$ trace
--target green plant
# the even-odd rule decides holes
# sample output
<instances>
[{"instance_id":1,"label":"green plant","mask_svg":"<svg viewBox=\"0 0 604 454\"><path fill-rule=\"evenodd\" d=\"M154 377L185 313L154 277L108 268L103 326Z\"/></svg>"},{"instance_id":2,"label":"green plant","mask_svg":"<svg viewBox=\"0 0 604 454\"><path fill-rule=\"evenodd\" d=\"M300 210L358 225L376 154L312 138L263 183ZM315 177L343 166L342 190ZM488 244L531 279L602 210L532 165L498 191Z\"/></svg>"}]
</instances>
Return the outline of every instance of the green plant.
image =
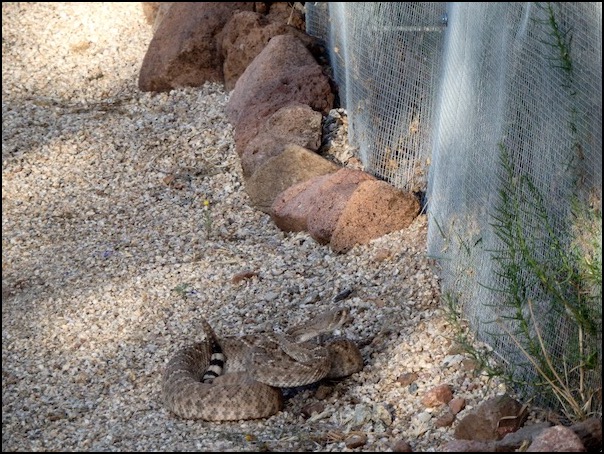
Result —
<instances>
[{"instance_id":1,"label":"green plant","mask_svg":"<svg viewBox=\"0 0 604 454\"><path fill-rule=\"evenodd\" d=\"M563 412L570 420L582 420L602 404L593 401L601 384L601 372L597 366L600 361L601 343L601 212L575 202L571 213L570 222L565 229L555 228L541 193L529 177L516 171L504 146L500 145L500 160L503 173L499 193L499 203L493 215L492 227L501 244L492 257L498 266L502 306L497 323L512 340L538 376L538 380L530 384L548 396L553 396L560 404ZM566 241L564 231L570 232ZM534 310L539 305L539 314Z\"/></svg>"},{"instance_id":2,"label":"green plant","mask_svg":"<svg viewBox=\"0 0 604 454\"><path fill-rule=\"evenodd\" d=\"M555 200L551 195L552 186L543 188L524 169L521 149L508 150L503 143L499 143L500 175L497 206L489 215L491 230L479 229L472 237L471 217L461 223L463 231L453 229L454 219L447 219L447 230L433 219L444 240L443 252L453 248L456 261L454 288L461 294L468 290L473 293L462 295L473 300L477 297L472 285L478 277L469 273L477 270L485 251L497 271L493 284L481 284L497 303L489 305L495 314L494 319L473 327L482 340L494 345L502 367L492 366L489 351L476 349L461 317L461 296L442 295L459 334L457 341L489 375L501 375L521 391L534 393L537 403L560 408L570 420L582 420L594 413L601 413L602 272L601 263L601 202L588 203L581 173L582 145L581 120L576 106L578 102L574 81L574 68L571 51L572 37L564 22L558 19L558 4L539 4L539 19L534 21L543 27L544 57L553 62L554 74L563 89L567 119L568 148L555 151L564 156L562 176L571 184L564 186L567 194ZM495 235L496 245L492 243L490 232Z\"/></svg>"},{"instance_id":3,"label":"green plant","mask_svg":"<svg viewBox=\"0 0 604 454\"><path fill-rule=\"evenodd\" d=\"M572 35L570 28L565 28L557 17L557 9L560 5L549 2L535 4L543 11L544 19L534 19L535 23L542 26L548 38L540 41L543 45L551 50L551 55L544 57L552 62L552 68L560 70L562 78L561 87L565 89L571 101L568 116L568 129L572 141L571 148L572 152L568 157L568 168L574 172L575 184L579 184L581 180L577 165L584 157L581 143L578 132L579 114L576 107L577 97L577 91L574 84L575 75L573 62L571 57Z\"/></svg>"},{"instance_id":4,"label":"green plant","mask_svg":"<svg viewBox=\"0 0 604 454\"><path fill-rule=\"evenodd\" d=\"M475 373L485 373L489 379L496 377L501 377L505 375L505 371L495 360L491 351L485 347L479 347L476 338L471 332L468 323L463 317L463 312L459 301L459 297L449 292L442 294L442 298L445 303L445 313L449 322L452 325L455 336L453 340L458 347L473 360L475 367ZM477 328L476 332L480 331Z\"/></svg>"},{"instance_id":5,"label":"green plant","mask_svg":"<svg viewBox=\"0 0 604 454\"><path fill-rule=\"evenodd\" d=\"M191 285L188 283L182 283L171 289L174 292L182 299L186 301L187 295L190 291Z\"/></svg>"}]
</instances>

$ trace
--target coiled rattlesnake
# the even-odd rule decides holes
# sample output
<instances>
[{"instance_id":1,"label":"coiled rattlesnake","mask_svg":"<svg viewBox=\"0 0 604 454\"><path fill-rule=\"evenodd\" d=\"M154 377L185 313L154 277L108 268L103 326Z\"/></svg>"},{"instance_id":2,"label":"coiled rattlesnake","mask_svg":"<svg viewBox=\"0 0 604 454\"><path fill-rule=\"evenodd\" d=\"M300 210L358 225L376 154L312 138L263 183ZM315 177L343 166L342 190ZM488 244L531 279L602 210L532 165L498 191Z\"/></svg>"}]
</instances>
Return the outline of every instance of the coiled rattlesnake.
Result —
<instances>
[{"instance_id":1,"label":"coiled rattlesnake","mask_svg":"<svg viewBox=\"0 0 604 454\"><path fill-rule=\"evenodd\" d=\"M316 341L324 334L330 333L351 321L347 308L338 308L315 317L305 324L295 326L285 334L267 333L235 337L218 338L208 323L203 319L202 326L205 336L204 340L178 351L166 366L162 381L163 400L167 408L182 418L221 421L262 418L270 416L282 408L282 388L307 385L325 378L339 378L347 376L362 369L363 361L360 352L354 343L345 339L337 339L323 345Z\"/></svg>"}]
</instances>

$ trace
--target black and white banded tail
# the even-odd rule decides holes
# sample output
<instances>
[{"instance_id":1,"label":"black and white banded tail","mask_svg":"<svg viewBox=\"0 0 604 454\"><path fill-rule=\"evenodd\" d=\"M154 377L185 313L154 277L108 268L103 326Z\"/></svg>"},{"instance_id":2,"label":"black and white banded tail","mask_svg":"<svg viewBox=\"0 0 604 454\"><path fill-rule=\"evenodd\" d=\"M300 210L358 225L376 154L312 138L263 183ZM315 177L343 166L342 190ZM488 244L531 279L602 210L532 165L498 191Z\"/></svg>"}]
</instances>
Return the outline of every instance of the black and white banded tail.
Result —
<instances>
[{"instance_id":1,"label":"black and white banded tail","mask_svg":"<svg viewBox=\"0 0 604 454\"><path fill-rule=\"evenodd\" d=\"M211 340L212 353L210 359L210 363L205 372L203 376L201 381L204 383L212 383L214 379L222 374L224 369L225 357L223 353L222 349L216 339Z\"/></svg>"}]
</instances>

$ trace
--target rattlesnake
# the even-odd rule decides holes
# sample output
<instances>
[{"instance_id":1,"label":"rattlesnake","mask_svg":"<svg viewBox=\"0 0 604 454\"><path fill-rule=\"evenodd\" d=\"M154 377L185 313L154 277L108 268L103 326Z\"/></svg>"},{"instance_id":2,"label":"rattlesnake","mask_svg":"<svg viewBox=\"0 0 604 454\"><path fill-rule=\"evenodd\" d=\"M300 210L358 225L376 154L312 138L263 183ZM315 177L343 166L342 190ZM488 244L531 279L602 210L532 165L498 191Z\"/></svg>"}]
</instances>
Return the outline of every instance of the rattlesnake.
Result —
<instances>
[{"instance_id":1,"label":"rattlesnake","mask_svg":"<svg viewBox=\"0 0 604 454\"><path fill-rule=\"evenodd\" d=\"M167 408L182 418L215 421L223 421L262 418L276 414L282 407L282 388L302 386L316 382L324 378L339 378L347 376L362 369L363 359L356 345L349 340L340 338L322 345L317 339L351 321L347 308L338 308L317 316L308 322L291 328L286 334L266 333L234 337L218 338L206 320L202 319L202 329L205 335L204 340L178 351L167 364L162 380L163 399Z\"/></svg>"}]
</instances>

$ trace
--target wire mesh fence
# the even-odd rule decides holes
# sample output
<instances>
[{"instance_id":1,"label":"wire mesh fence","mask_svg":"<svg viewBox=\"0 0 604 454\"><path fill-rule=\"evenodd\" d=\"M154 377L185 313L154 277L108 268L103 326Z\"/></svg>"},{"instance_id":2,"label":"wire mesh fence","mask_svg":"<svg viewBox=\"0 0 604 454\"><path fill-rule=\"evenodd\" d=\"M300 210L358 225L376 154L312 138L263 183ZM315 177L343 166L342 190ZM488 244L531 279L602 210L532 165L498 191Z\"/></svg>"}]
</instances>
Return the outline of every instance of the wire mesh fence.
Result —
<instances>
[{"instance_id":1,"label":"wire mesh fence","mask_svg":"<svg viewBox=\"0 0 604 454\"><path fill-rule=\"evenodd\" d=\"M438 72L441 60L443 32L445 28L445 3L408 3L403 7L396 3L307 3L307 30L312 34L323 38L329 48L334 76L338 84L340 102L353 120L349 130L349 140L357 146L366 170L401 188L414 192L426 191L427 173L431 151L430 134Z\"/></svg>"},{"instance_id":2,"label":"wire mesh fence","mask_svg":"<svg viewBox=\"0 0 604 454\"><path fill-rule=\"evenodd\" d=\"M550 357L562 364L572 353L597 358L598 366L567 374L570 380L589 380L591 389L600 389L600 402L594 406L601 412L601 209L602 148L602 3L307 3L307 32L322 39L328 48L341 103L349 115L349 141L359 149L359 157L367 171L406 191L427 192L429 220L428 253L438 259L443 292L453 294L471 325L528 388L541 379L517 342L543 337ZM567 277L582 267L568 258L600 263L599 286L577 289L578 283ZM575 319L583 308L595 322L588 346L586 329ZM600 216L585 226L575 207ZM523 317L530 322L524 333L520 328ZM549 288L544 283L545 277L557 283ZM575 309L567 300L586 307Z\"/></svg>"}]
</instances>

